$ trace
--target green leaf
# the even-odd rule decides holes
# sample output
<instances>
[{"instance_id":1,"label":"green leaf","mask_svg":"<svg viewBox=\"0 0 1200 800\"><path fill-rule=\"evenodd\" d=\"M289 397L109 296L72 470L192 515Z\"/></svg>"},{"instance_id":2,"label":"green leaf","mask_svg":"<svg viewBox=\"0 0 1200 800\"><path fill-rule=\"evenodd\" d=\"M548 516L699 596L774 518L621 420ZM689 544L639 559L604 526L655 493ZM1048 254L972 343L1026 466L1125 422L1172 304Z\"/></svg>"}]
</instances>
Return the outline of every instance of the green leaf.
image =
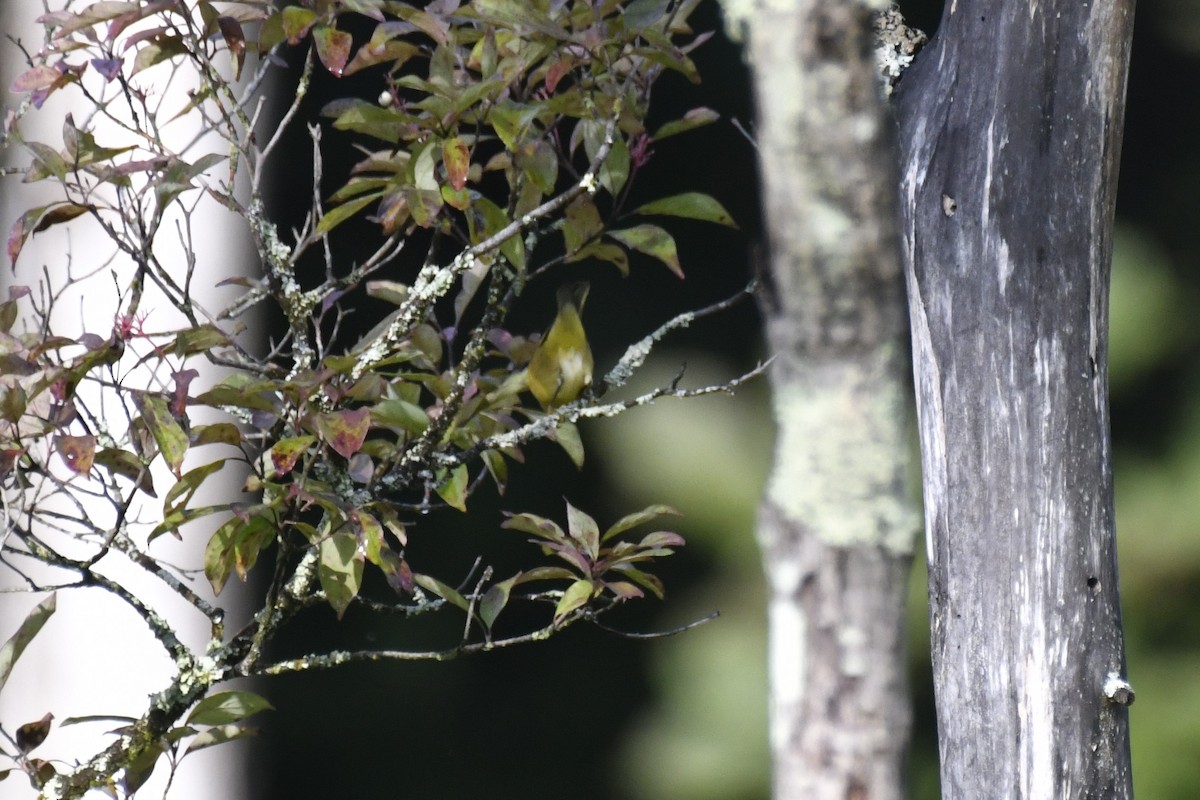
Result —
<instances>
[{"instance_id":1,"label":"green leaf","mask_svg":"<svg viewBox=\"0 0 1200 800\"><path fill-rule=\"evenodd\" d=\"M567 537L565 533L559 525L550 519L527 513L522 513L511 516L501 524L502 528L515 530L531 534L550 541L558 543L565 542Z\"/></svg>"},{"instance_id":2,"label":"green leaf","mask_svg":"<svg viewBox=\"0 0 1200 800\"><path fill-rule=\"evenodd\" d=\"M679 511L670 506L657 504L627 515L623 517L605 531L602 541L606 541L626 531L638 526L666 516L682 516Z\"/></svg>"},{"instance_id":3,"label":"green leaf","mask_svg":"<svg viewBox=\"0 0 1200 800\"><path fill-rule=\"evenodd\" d=\"M470 611L470 606L466 599L456 590L429 575L414 573L412 582L466 612Z\"/></svg>"},{"instance_id":4,"label":"green leaf","mask_svg":"<svg viewBox=\"0 0 1200 800\"><path fill-rule=\"evenodd\" d=\"M186 719L186 724L223 725L236 722L264 710L274 710L266 699L255 693L246 691L227 691L217 693L204 698L195 706Z\"/></svg>"},{"instance_id":5,"label":"green leaf","mask_svg":"<svg viewBox=\"0 0 1200 800\"><path fill-rule=\"evenodd\" d=\"M94 460L95 465L102 467L115 475L119 475L134 482L139 489L152 497L158 497L153 485L151 473L138 456L128 451L112 448L105 448L96 453Z\"/></svg>"},{"instance_id":6,"label":"green leaf","mask_svg":"<svg viewBox=\"0 0 1200 800\"><path fill-rule=\"evenodd\" d=\"M386 108L361 100L350 100L342 102L336 101L326 106L322 111L323 116L335 116L333 127L338 130L359 132L393 144L398 143L406 130L415 129L411 116L392 108ZM406 159L407 155L397 154L397 158Z\"/></svg>"},{"instance_id":7,"label":"green leaf","mask_svg":"<svg viewBox=\"0 0 1200 800\"><path fill-rule=\"evenodd\" d=\"M655 531L645 536L638 544L638 548L644 551L653 551L655 555L671 553L668 548L683 546L686 542L678 533L667 531Z\"/></svg>"},{"instance_id":8,"label":"green leaf","mask_svg":"<svg viewBox=\"0 0 1200 800\"><path fill-rule=\"evenodd\" d=\"M190 753L216 745L259 734L259 729L231 723L212 727L198 733L194 739L189 743L184 752Z\"/></svg>"},{"instance_id":9,"label":"green leaf","mask_svg":"<svg viewBox=\"0 0 1200 800\"><path fill-rule=\"evenodd\" d=\"M376 27L369 41L359 49L343 71L343 76L347 76L362 69L379 64L387 63L391 69L397 69L404 65L407 61L420 53L420 48L415 44L405 41L399 41L394 38L402 34L402 30L393 23L384 22Z\"/></svg>"},{"instance_id":10,"label":"green leaf","mask_svg":"<svg viewBox=\"0 0 1200 800\"><path fill-rule=\"evenodd\" d=\"M466 465L459 465L452 470L447 478L444 470L439 470L439 477L443 478L436 488L437 494L450 506L462 512L466 512L466 499L469 486L469 475Z\"/></svg>"},{"instance_id":11,"label":"green leaf","mask_svg":"<svg viewBox=\"0 0 1200 800\"><path fill-rule=\"evenodd\" d=\"M652 137L652 141L658 141L697 128L710 124L721 118L718 112L705 107L700 107L688 111L682 118L664 124L656 130Z\"/></svg>"},{"instance_id":12,"label":"green leaf","mask_svg":"<svg viewBox=\"0 0 1200 800\"><path fill-rule=\"evenodd\" d=\"M645 204L635 209L634 213L644 215L668 215L718 223L736 229L738 226L731 216L720 203L709 195L695 192L688 192L665 198Z\"/></svg>"},{"instance_id":13,"label":"green leaf","mask_svg":"<svg viewBox=\"0 0 1200 800\"><path fill-rule=\"evenodd\" d=\"M210 463L199 466L185 473L168 492L164 500L164 515L168 515L185 506L190 501L205 479L221 469L225 463L226 459L218 459Z\"/></svg>"},{"instance_id":14,"label":"green leaf","mask_svg":"<svg viewBox=\"0 0 1200 800\"><path fill-rule=\"evenodd\" d=\"M548 195L554 192L558 176L558 158L549 142L542 139L536 139L521 146L514 154L514 164L518 170L535 184L543 195Z\"/></svg>"},{"instance_id":15,"label":"green leaf","mask_svg":"<svg viewBox=\"0 0 1200 800\"><path fill-rule=\"evenodd\" d=\"M163 751L165 744L160 741L154 741L144 749L137 753L133 761L125 766L122 779L123 787L128 796L132 796L150 777Z\"/></svg>"},{"instance_id":16,"label":"green leaf","mask_svg":"<svg viewBox=\"0 0 1200 800\"><path fill-rule=\"evenodd\" d=\"M189 446L188 436L170 413L167 400L159 395L151 394L142 394L138 404L144 421L158 445L159 449L172 472L178 477L183 460Z\"/></svg>"},{"instance_id":17,"label":"green leaf","mask_svg":"<svg viewBox=\"0 0 1200 800\"><path fill-rule=\"evenodd\" d=\"M626 564L621 564L613 568L617 571L632 580L644 588L648 589L660 600L664 599L665 594L662 582L655 576L635 568Z\"/></svg>"},{"instance_id":18,"label":"green leaf","mask_svg":"<svg viewBox=\"0 0 1200 800\"><path fill-rule=\"evenodd\" d=\"M223 331L210 323L196 328L191 328L178 333L172 348L176 356L182 356L200 353L207 353L218 347L223 347L232 344L231 338Z\"/></svg>"},{"instance_id":19,"label":"green leaf","mask_svg":"<svg viewBox=\"0 0 1200 800\"><path fill-rule=\"evenodd\" d=\"M315 23L317 16L314 11L296 6L286 6L281 13L282 29L290 44L295 45L306 35L310 27Z\"/></svg>"},{"instance_id":20,"label":"green leaf","mask_svg":"<svg viewBox=\"0 0 1200 800\"><path fill-rule=\"evenodd\" d=\"M411 434L420 434L429 426L429 419L424 410L416 404L397 398L382 401L371 408L371 417L373 425L403 430Z\"/></svg>"},{"instance_id":21,"label":"green leaf","mask_svg":"<svg viewBox=\"0 0 1200 800\"><path fill-rule=\"evenodd\" d=\"M316 227L316 233L325 234L352 217L365 207L378 200L385 194L385 190L377 190L336 206L323 214Z\"/></svg>"},{"instance_id":22,"label":"green leaf","mask_svg":"<svg viewBox=\"0 0 1200 800\"><path fill-rule=\"evenodd\" d=\"M670 0L634 0L627 4L621 13L621 21L626 30L639 32L643 30L665 22Z\"/></svg>"},{"instance_id":23,"label":"green leaf","mask_svg":"<svg viewBox=\"0 0 1200 800\"><path fill-rule=\"evenodd\" d=\"M178 56L187 54L189 50L182 37L175 35L157 35L137 51L130 74L135 75L151 67L164 61L168 61Z\"/></svg>"},{"instance_id":24,"label":"green leaf","mask_svg":"<svg viewBox=\"0 0 1200 800\"><path fill-rule=\"evenodd\" d=\"M626 143L623 138L616 138L608 155L600 168L598 177L601 184L613 197L617 197L629 178L631 157Z\"/></svg>"},{"instance_id":25,"label":"green leaf","mask_svg":"<svg viewBox=\"0 0 1200 800\"><path fill-rule=\"evenodd\" d=\"M383 525L372 514L362 511L358 511L353 517L361 533L362 548L366 559L377 566L381 564L382 560L381 554L387 546L384 537Z\"/></svg>"},{"instance_id":26,"label":"green leaf","mask_svg":"<svg viewBox=\"0 0 1200 800\"><path fill-rule=\"evenodd\" d=\"M554 432L554 439L566 453L577 468L582 469L584 462L585 454L583 444L577 426L573 423L561 420Z\"/></svg>"},{"instance_id":27,"label":"green leaf","mask_svg":"<svg viewBox=\"0 0 1200 800\"><path fill-rule=\"evenodd\" d=\"M2 689L8 678L15 663L29 644L56 610L56 594L52 593L31 610L16 632L0 648L0 689Z\"/></svg>"},{"instance_id":28,"label":"green leaf","mask_svg":"<svg viewBox=\"0 0 1200 800\"><path fill-rule=\"evenodd\" d=\"M539 4L528 2L528 0L476 0L470 5L480 19L495 24L502 29L534 31L564 40L570 37L569 33L538 7Z\"/></svg>"},{"instance_id":29,"label":"green leaf","mask_svg":"<svg viewBox=\"0 0 1200 800\"><path fill-rule=\"evenodd\" d=\"M565 219L562 227L567 256L571 257L604 230L604 224L594 203L589 196L582 195L567 207L564 215Z\"/></svg>"},{"instance_id":30,"label":"green leaf","mask_svg":"<svg viewBox=\"0 0 1200 800\"><path fill-rule=\"evenodd\" d=\"M587 604L592 596L595 586L591 580L579 579L574 582L563 594L556 606L554 620L556 624L573 611Z\"/></svg>"},{"instance_id":31,"label":"green leaf","mask_svg":"<svg viewBox=\"0 0 1200 800\"><path fill-rule=\"evenodd\" d=\"M323 539L319 546L318 578L330 604L340 620L360 590L363 571L363 556L359 551L357 537L348 532L340 531Z\"/></svg>"},{"instance_id":32,"label":"green leaf","mask_svg":"<svg viewBox=\"0 0 1200 800\"><path fill-rule=\"evenodd\" d=\"M472 244L477 244L497 233L509 225L511 221L503 210L493 202L485 198L479 198L472 205L468 218L468 223L471 228L471 236ZM526 255L523 236L513 235L499 245L500 251L517 270L525 269ZM476 211L482 219L477 220L475 216Z\"/></svg>"},{"instance_id":33,"label":"green leaf","mask_svg":"<svg viewBox=\"0 0 1200 800\"><path fill-rule=\"evenodd\" d=\"M675 241L670 234L659 226L644 224L622 230L610 231L606 234L633 249L658 259L680 278L684 276L678 257Z\"/></svg>"},{"instance_id":34,"label":"green leaf","mask_svg":"<svg viewBox=\"0 0 1200 800\"><path fill-rule=\"evenodd\" d=\"M608 262L616 266L623 276L629 276L629 261L627 251L621 246L611 243L596 240L590 243L565 260L569 262L576 262L591 258Z\"/></svg>"},{"instance_id":35,"label":"green leaf","mask_svg":"<svg viewBox=\"0 0 1200 800\"><path fill-rule=\"evenodd\" d=\"M515 583L525 583L540 580L575 580L578 576L573 572L563 567L547 566L533 568L520 573L515 579Z\"/></svg>"},{"instance_id":36,"label":"green leaf","mask_svg":"<svg viewBox=\"0 0 1200 800\"><path fill-rule=\"evenodd\" d=\"M191 433L191 446L195 447L210 444L226 444L240 447L243 441L242 433L234 423L221 422L207 425L198 425L193 427Z\"/></svg>"},{"instance_id":37,"label":"green leaf","mask_svg":"<svg viewBox=\"0 0 1200 800\"><path fill-rule=\"evenodd\" d=\"M508 603L513 585L517 582L517 578L511 578L491 586L485 593L479 602L478 611L480 620L486 629L490 630L499 614Z\"/></svg>"},{"instance_id":38,"label":"green leaf","mask_svg":"<svg viewBox=\"0 0 1200 800\"><path fill-rule=\"evenodd\" d=\"M580 543L584 552L590 560L594 561L598 555L600 538L598 526L593 518L586 513L578 509L568 502L567 506L568 526L571 538Z\"/></svg>"},{"instance_id":39,"label":"green leaf","mask_svg":"<svg viewBox=\"0 0 1200 800\"><path fill-rule=\"evenodd\" d=\"M219 594L228 578L235 570L243 580L254 565L260 551L274 541L276 531L273 523L265 516L255 514L250 516L236 516L220 526L206 545L204 561L205 574L211 585L215 594Z\"/></svg>"}]
</instances>

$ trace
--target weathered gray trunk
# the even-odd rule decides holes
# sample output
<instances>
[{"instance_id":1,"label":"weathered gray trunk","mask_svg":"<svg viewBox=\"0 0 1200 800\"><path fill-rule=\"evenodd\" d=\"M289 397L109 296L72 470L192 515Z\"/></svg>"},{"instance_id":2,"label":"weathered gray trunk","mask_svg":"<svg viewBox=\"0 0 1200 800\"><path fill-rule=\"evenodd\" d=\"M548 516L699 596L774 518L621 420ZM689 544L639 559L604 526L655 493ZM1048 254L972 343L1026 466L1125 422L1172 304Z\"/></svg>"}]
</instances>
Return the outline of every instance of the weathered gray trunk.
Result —
<instances>
[{"instance_id":1,"label":"weathered gray trunk","mask_svg":"<svg viewBox=\"0 0 1200 800\"><path fill-rule=\"evenodd\" d=\"M758 110L757 131L770 255L763 304L774 361L772 375L778 441L774 470L760 511L759 534L770 591L771 732L775 795L780 800L887 799L901 797L910 719L903 642L904 598L918 518L912 485L910 380L896 210L892 123L880 99L871 46L868 4L842 0L774 0L756 3L746 23Z\"/></svg>"},{"instance_id":2,"label":"weathered gray trunk","mask_svg":"<svg viewBox=\"0 0 1200 800\"><path fill-rule=\"evenodd\" d=\"M923 459L934 664L942 771L943 798L1122 798L1131 796L1124 660L1115 556L1106 364L1108 287L1113 215L1133 0L1010 2L1006 0L957 0L949 4L939 33L900 82L898 95L902 156L902 214Z\"/></svg>"}]
</instances>

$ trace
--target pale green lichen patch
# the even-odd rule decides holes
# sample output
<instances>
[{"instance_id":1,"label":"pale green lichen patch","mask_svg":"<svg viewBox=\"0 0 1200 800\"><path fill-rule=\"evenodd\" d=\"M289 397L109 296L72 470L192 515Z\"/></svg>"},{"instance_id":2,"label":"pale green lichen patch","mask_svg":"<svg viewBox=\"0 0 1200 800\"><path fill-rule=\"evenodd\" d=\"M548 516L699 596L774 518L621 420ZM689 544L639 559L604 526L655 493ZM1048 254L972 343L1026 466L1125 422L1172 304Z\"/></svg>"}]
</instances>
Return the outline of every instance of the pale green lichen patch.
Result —
<instances>
[{"instance_id":1,"label":"pale green lichen patch","mask_svg":"<svg viewBox=\"0 0 1200 800\"><path fill-rule=\"evenodd\" d=\"M849 547L876 544L896 553L911 554L919 519L909 487L911 453L906 400L899 382L886 378L888 355L881 353L866 361L842 360L800 365L795 378L777 385L774 409L779 432L775 467L767 495L783 514L833 547Z\"/></svg>"}]
</instances>

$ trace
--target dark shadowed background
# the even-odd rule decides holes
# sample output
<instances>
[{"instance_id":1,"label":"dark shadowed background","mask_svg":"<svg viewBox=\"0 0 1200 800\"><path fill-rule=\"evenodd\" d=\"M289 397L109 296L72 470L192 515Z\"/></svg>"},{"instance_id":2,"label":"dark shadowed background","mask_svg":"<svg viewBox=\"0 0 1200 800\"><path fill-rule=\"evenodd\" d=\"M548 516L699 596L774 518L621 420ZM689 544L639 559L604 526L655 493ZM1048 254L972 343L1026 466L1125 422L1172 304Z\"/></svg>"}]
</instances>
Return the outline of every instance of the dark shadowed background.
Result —
<instances>
[{"instance_id":1,"label":"dark shadowed background","mask_svg":"<svg viewBox=\"0 0 1200 800\"><path fill-rule=\"evenodd\" d=\"M487 487L472 499L469 517L444 513L415 529L411 552L436 574L465 573L478 553L501 572L528 547L520 535L499 529L501 509L562 517L563 497L595 514L602 526L653 501L671 504L686 513L677 527L690 544L660 567L668 588L667 603L643 602L607 618L614 627L641 632L671 628L719 609L720 619L680 637L644 642L581 626L542 644L441 664L362 666L277 680L263 688L275 704L252 760L254 797L374 799L387 797L749 800L768 797L763 595L753 534L755 506L771 455L772 428L764 381L732 397L663 402L612 422L583 423L589 460L581 472L553 445L530 447L503 498ZM1132 713L1135 785L1140 797L1193 799L1200 776L1200 504L1200 295L1200 82L1200 0L1141 0L1136 27L1120 188L1112 300L1111 366L1118 525L1131 680L1138 694ZM651 259L634 256L631 275L624 279L609 265L581 264L522 296L511 327L520 333L543 329L552 313L553 283L582 275L594 284L585 315L600 371L612 365L624 347L675 313L735 294L750 279L758 229L754 149L731 122L753 128L749 82L738 49L724 37L715 2L708 2L694 21L720 33L694 55L705 81L700 87L668 75L653 96L658 123L703 104L721 112L721 123L661 143L639 179L633 203L691 189L711 193L733 213L742 230L672 221L687 279L682 282ZM655 357L653 380L664 380L686 363L686 386L734 377L763 356L755 309L746 305L675 336ZM380 624L350 612L341 624L320 608L275 653L300 654L310 635L327 644L364 638L400 648L449 646L462 622ZM915 800L938 797L922 567L913 576L910 656L917 716L912 783ZM272 213L288 225L300 218L309 193L310 144L297 135L293 170L278 177ZM940 3L907 2L910 21L932 33ZM374 250L379 233L365 225L342 230ZM322 92L347 90L328 79L316 83L311 109L320 108ZM355 322L367 330L385 309L362 306ZM355 77L364 98L378 95L377 76ZM330 162L327 175L347 168Z\"/></svg>"}]
</instances>

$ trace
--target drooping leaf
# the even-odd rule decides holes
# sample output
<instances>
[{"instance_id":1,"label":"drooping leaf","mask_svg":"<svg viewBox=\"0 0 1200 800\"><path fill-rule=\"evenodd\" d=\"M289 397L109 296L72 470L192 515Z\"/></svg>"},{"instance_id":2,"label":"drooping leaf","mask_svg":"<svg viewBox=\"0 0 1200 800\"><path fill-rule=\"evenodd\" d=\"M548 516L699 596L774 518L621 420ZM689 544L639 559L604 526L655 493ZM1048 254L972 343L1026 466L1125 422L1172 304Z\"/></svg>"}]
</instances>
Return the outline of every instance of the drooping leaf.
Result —
<instances>
[{"instance_id":1,"label":"drooping leaf","mask_svg":"<svg viewBox=\"0 0 1200 800\"><path fill-rule=\"evenodd\" d=\"M164 500L164 516L168 516L173 512L186 506L191 500L207 478L221 469L226 464L226 459L216 459L211 462L192 469L185 473L168 492Z\"/></svg>"},{"instance_id":2,"label":"drooping leaf","mask_svg":"<svg viewBox=\"0 0 1200 800\"><path fill-rule=\"evenodd\" d=\"M591 580L579 579L574 582L563 594L556 606L554 614L555 623L559 622L570 613L586 605L591 598L595 588L594 584Z\"/></svg>"},{"instance_id":3,"label":"drooping leaf","mask_svg":"<svg viewBox=\"0 0 1200 800\"><path fill-rule=\"evenodd\" d=\"M189 446L189 441L186 433L170 413L166 399L156 394L142 394L138 403L143 420L158 446L169 468L178 478L183 460Z\"/></svg>"},{"instance_id":4,"label":"drooping leaf","mask_svg":"<svg viewBox=\"0 0 1200 800\"><path fill-rule=\"evenodd\" d=\"M94 463L114 474L119 475L134 482L137 487L151 497L157 497L150 470L146 468L141 459L132 452L115 448L103 448L95 454Z\"/></svg>"},{"instance_id":5,"label":"drooping leaf","mask_svg":"<svg viewBox=\"0 0 1200 800\"><path fill-rule=\"evenodd\" d=\"M24 756L44 742L50 731L54 717L52 713L48 712L38 720L20 725L17 729L15 737L18 751Z\"/></svg>"},{"instance_id":6,"label":"drooping leaf","mask_svg":"<svg viewBox=\"0 0 1200 800\"><path fill-rule=\"evenodd\" d=\"M323 214L316 228L317 234L326 234L343 222L351 218L364 208L372 203L377 201L385 194L385 190L378 190L333 207Z\"/></svg>"},{"instance_id":7,"label":"drooping leaf","mask_svg":"<svg viewBox=\"0 0 1200 800\"><path fill-rule=\"evenodd\" d=\"M720 119L719 113L706 107L699 107L689 111L680 119L665 123L655 131L652 137L653 141L658 141L700 127L710 124Z\"/></svg>"},{"instance_id":8,"label":"drooping leaf","mask_svg":"<svg viewBox=\"0 0 1200 800\"><path fill-rule=\"evenodd\" d=\"M359 549L357 537L347 531L339 531L324 538L319 546L318 579L330 605L340 619L360 591L363 572L363 556Z\"/></svg>"},{"instance_id":9,"label":"drooping leaf","mask_svg":"<svg viewBox=\"0 0 1200 800\"><path fill-rule=\"evenodd\" d=\"M458 137L452 137L443 141L442 150L442 158L449 184L454 190L461 190L466 186L470 164L470 152L466 144Z\"/></svg>"},{"instance_id":10,"label":"drooping leaf","mask_svg":"<svg viewBox=\"0 0 1200 800\"><path fill-rule=\"evenodd\" d=\"M568 527L571 538L580 544L584 552L590 560L594 560L598 557L600 537L598 527L593 517L567 502Z\"/></svg>"},{"instance_id":11,"label":"drooping leaf","mask_svg":"<svg viewBox=\"0 0 1200 800\"><path fill-rule=\"evenodd\" d=\"M415 584L452 604L465 612L470 610L470 605L460 592L431 576L425 574L413 573L413 580Z\"/></svg>"},{"instance_id":12,"label":"drooping leaf","mask_svg":"<svg viewBox=\"0 0 1200 800\"><path fill-rule=\"evenodd\" d=\"M673 237L661 227L649 224L643 224L626 229L610 231L606 234L633 249L651 256L661 261L678 277L683 278L684 274L678 258L676 245Z\"/></svg>"},{"instance_id":13,"label":"drooping leaf","mask_svg":"<svg viewBox=\"0 0 1200 800\"><path fill-rule=\"evenodd\" d=\"M583 444L577 426L573 423L561 420L554 431L554 439L566 453L577 468L582 469L584 462L585 454Z\"/></svg>"},{"instance_id":14,"label":"drooping leaf","mask_svg":"<svg viewBox=\"0 0 1200 800\"><path fill-rule=\"evenodd\" d=\"M658 504L624 516L604 532L603 541L606 541L624 532L640 525L645 524L665 516L682 516L679 511L670 506Z\"/></svg>"},{"instance_id":15,"label":"drooping leaf","mask_svg":"<svg viewBox=\"0 0 1200 800\"><path fill-rule=\"evenodd\" d=\"M709 195L696 192L687 192L648 203L637 208L634 213L645 215L667 215L713 222L733 228L738 227L732 217L719 202Z\"/></svg>"},{"instance_id":16,"label":"drooping leaf","mask_svg":"<svg viewBox=\"0 0 1200 800\"><path fill-rule=\"evenodd\" d=\"M221 15L217 20L218 27L222 37L229 51L234 67L233 81L239 81L245 58L246 41L244 32L239 22L231 16Z\"/></svg>"},{"instance_id":17,"label":"drooping leaf","mask_svg":"<svg viewBox=\"0 0 1200 800\"><path fill-rule=\"evenodd\" d=\"M444 470L440 471L442 480L437 485L436 492L448 505L462 512L466 513L466 500L469 487L469 474L466 465L459 465L445 474Z\"/></svg>"},{"instance_id":18,"label":"drooping leaf","mask_svg":"<svg viewBox=\"0 0 1200 800\"><path fill-rule=\"evenodd\" d=\"M352 36L347 32L338 30L332 26L318 25L313 30L313 38L318 56L323 65L336 77L341 77L350 57L350 51L353 44Z\"/></svg>"},{"instance_id":19,"label":"drooping leaf","mask_svg":"<svg viewBox=\"0 0 1200 800\"><path fill-rule=\"evenodd\" d=\"M199 732L192 741L190 741L184 751L186 753L192 753L206 748L259 734L259 729L232 723L224 725L217 725Z\"/></svg>"},{"instance_id":20,"label":"drooping leaf","mask_svg":"<svg viewBox=\"0 0 1200 800\"><path fill-rule=\"evenodd\" d=\"M516 580L514 577L510 579L497 583L488 588L480 600L478 608L480 620L486 629L490 630L498 616L509 602L511 590Z\"/></svg>"},{"instance_id":21,"label":"drooping leaf","mask_svg":"<svg viewBox=\"0 0 1200 800\"><path fill-rule=\"evenodd\" d=\"M56 610L56 595L52 593L31 610L15 633L0 648L0 690L5 685L14 665L29 644Z\"/></svg>"},{"instance_id":22,"label":"drooping leaf","mask_svg":"<svg viewBox=\"0 0 1200 800\"><path fill-rule=\"evenodd\" d=\"M201 700L188 715L186 722L193 725L222 725L237 722L253 714L266 710L273 710L273 706L264 698L257 694L247 691L226 691L213 694Z\"/></svg>"},{"instance_id":23,"label":"drooping leaf","mask_svg":"<svg viewBox=\"0 0 1200 800\"><path fill-rule=\"evenodd\" d=\"M527 513L522 513L509 516L501 525L502 528L516 530L531 534L555 542L565 542L566 534L559 525L550 519Z\"/></svg>"}]
</instances>

